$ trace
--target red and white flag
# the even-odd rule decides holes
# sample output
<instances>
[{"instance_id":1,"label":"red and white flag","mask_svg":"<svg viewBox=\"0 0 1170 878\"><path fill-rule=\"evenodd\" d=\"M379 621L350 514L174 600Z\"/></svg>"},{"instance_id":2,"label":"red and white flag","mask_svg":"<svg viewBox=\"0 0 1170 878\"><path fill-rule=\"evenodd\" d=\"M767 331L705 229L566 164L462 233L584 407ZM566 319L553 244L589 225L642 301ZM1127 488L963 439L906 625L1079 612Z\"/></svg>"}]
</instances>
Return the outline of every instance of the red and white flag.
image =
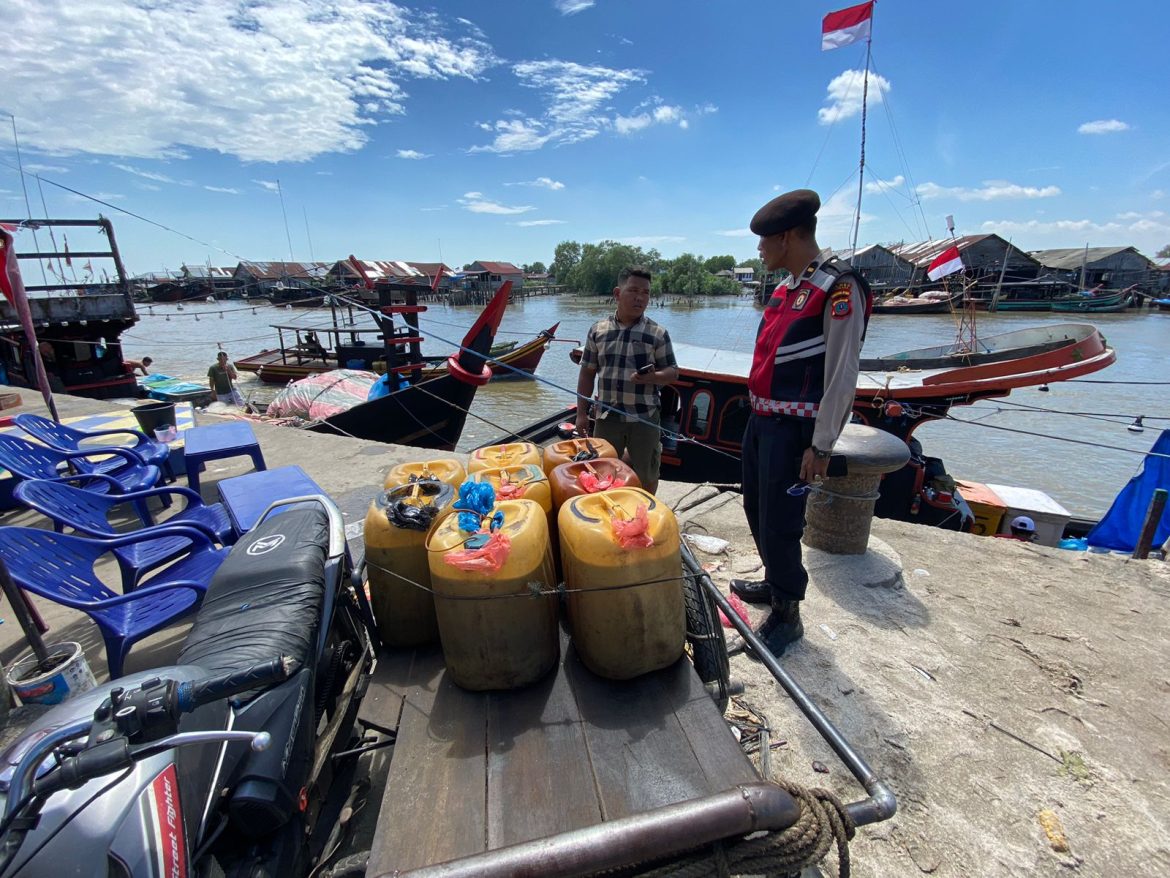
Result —
<instances>
[{"instance_id":1,"label":"red and white flag","mask_svg":"<svg viewBox=\"0 0 1170 878\"><path fill-rule=\"evenodd\" d=\"M822 27L822 51L843 47L870 38L874 0L828 14L824 17Z\"/></svg>"},{"instance_id":2,"label":"red and white flag","mask_svg":"<svg viewBox=\"0 0 1170 878\"><path fill-rule=\"evenodd\" d=\"M953 273L964 270L964 266L957 246L951 245L930 263L927 272L928 278L932 281L936 281Z\"/></svg>"}]
</instances>

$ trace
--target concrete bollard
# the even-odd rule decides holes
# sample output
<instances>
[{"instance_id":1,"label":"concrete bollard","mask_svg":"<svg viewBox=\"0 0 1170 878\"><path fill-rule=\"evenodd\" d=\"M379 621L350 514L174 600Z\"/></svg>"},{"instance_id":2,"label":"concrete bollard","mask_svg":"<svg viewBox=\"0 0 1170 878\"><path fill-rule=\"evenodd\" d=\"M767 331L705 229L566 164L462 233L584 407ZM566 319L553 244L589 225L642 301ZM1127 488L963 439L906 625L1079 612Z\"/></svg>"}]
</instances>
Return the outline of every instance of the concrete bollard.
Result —
<instances>
[{"instance_id":1,"label":"concrete bollard","mask_svg":"<svg viewBox=\"0 0 1170 878\"><path fill-rule=\"evenodd\" d=\"M900 469L908 462L910 454L906 444L887 432L860 425L851 424L846 426L834 448L834 453L846 456L848 470L845 476L824 479L819 489L813 489L808 498L806 508L806 524L803 541L807 546L834 554L864 554L867 548L875 504L882 474Z\"/></svg>"}]
</instances>

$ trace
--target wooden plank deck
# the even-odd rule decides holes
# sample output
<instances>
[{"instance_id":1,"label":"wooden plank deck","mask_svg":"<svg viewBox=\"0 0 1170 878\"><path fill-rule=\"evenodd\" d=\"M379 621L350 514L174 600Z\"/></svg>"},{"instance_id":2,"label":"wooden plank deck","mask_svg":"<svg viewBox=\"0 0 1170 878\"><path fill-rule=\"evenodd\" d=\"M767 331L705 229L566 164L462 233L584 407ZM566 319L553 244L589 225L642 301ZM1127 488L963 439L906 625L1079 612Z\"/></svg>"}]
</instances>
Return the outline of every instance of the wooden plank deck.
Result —
<instances>
[{"instance_id":1,"label":"wooden plank deck","mask_svg":"<svg viewBox=\"0 0 1170 878\"><path fill-rule=\"evenodd\" d=\"M686 658L669 668L628 682L607 681L590 673L565 639L557 672L526 688L510 692L476 693L461 690L447 679L439 650L383 653L362 710L383 722L398 712L398 739L390 766L367 874L372 876L408 870L596 824L760 780Z\"/></svg>"}]
</instances>

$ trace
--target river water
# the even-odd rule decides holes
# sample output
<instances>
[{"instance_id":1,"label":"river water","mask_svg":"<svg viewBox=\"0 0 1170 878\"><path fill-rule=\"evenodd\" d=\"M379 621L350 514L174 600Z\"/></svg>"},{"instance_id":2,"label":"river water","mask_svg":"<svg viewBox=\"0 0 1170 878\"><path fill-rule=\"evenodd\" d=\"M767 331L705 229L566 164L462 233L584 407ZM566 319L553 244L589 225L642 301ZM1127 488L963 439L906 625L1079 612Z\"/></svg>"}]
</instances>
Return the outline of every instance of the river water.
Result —
<instances>
[{"instance_id":1,"label":"river water","mask_svg":"<svg viewBox=\"0 0 1170 878\"><path fill-rule=\"evenodd\" d=\"M1165 369L1170 345L1170 313L1136 311L1092 316L1118 355L1116 364L1081 381L1052 384L1049 393L1033 389L1014 391L1009 397L953 409L951 414L965 422L929 422L915 433L928 455L941 457L954 477L1041 489L1078 516L1100 517L1135 470L1162 428L1170 428L1170 370ZM153 357L152 371L203 382L220 346L236 359L277 345L272 324L320 325L329 323L329 309L311 311L227 301L138 306L140 323L122 336L124 352L129 358ZM563 407L570 401L578 372L568 354L594 320L607 313L609 301L600 297L536 297L511 304L506 312L497 341L526 340L559 321L558 340L546 352L537 371L538 381L494 381L478 391L459 448L465 450ZM747 297L653 304L649 315L664 325L676 341L750 353L760 311ZM862 354L872 356L954 342L957 331L953 315L874 315ZM438 304L421 316L425 354L448 354L481 309ZM1076 314L978 314L980 337L1046 323L1077 322ZM1145 433L1133 434L1126 427L1140 414L1146 421ZM259 384L246 375L240 385L245 395Z\"/></svg>"}]
</instances>

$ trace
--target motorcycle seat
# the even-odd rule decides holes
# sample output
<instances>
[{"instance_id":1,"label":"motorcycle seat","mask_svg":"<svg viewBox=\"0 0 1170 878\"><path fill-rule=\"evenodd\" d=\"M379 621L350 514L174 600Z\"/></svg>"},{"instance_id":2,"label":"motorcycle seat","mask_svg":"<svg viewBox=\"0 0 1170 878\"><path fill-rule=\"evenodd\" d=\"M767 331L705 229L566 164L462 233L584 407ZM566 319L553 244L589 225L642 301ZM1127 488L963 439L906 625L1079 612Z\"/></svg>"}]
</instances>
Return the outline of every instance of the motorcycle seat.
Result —
<instances>
[{"instance_id":1,"label":"motorcycle seat","mask_svg":"<svg viewBox=\"0 0 1170 878\"><path fill-rule=\"evenodd\" d=\"M329 535L327 514L317 506L294 508L274 516L242 537L214 575L179 656L178 663L197 665L212 674L229 673L278 656L288 656L305 665L316 642L323 609L325 586L325 567Z\"/></svg>"}]
</instances>

